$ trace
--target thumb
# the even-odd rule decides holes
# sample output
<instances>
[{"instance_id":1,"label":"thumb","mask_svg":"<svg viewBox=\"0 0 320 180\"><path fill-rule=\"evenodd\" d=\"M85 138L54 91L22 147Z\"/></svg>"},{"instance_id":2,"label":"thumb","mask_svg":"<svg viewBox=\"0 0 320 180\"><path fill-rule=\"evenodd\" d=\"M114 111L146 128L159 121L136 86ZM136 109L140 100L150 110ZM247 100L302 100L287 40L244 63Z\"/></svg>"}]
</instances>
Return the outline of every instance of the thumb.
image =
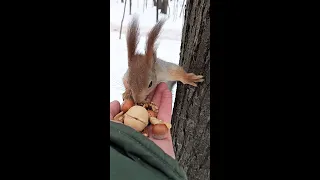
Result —
<instances>
[{"instance_id":1,"label":"thumb","mask_svg":"<svg viewBox=\"0 0 320 180\"><path fill-rule=\"evenodd\" d=\"M112 118L119 113L121 108L120 105L120 103L118 101L114 101L110 103L110 119L114 119Z\"/></svg>"}]
</instances>

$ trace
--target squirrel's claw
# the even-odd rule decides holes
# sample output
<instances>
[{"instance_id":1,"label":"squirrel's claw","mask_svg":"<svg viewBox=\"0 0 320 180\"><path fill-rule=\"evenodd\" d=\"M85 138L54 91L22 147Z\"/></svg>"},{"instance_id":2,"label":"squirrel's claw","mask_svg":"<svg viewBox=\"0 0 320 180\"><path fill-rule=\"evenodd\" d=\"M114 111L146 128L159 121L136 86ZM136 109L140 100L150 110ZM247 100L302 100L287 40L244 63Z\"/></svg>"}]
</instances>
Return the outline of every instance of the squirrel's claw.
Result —
<instances>
[{"instance_id":1,"label":"squirrel's claw","mask_svg":"<svg viewBox=\"0 0 320 180\"><path fill-rule=\"evenodd\" d=\"M196 75L193 73L187 73L184 77L182 83L191 85L197 87L196 81L197 82L203 82L204 80L202 75Z\"/></svg>"}]
</instances>

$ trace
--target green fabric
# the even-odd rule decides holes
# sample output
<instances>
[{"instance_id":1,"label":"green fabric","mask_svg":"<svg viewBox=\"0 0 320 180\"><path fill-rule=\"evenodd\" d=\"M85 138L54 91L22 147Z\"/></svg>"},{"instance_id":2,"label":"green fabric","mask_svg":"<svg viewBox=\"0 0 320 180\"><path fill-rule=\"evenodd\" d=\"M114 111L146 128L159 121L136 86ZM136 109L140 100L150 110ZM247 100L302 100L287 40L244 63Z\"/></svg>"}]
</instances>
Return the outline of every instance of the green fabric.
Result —
<instances>
[{"instance_id":1,"label":"green fabric","mask_svg":"<svg viewBox=\"0 0 320 180\"><path fill-rule=\"evenodd\" d=\"M126 179L135 180L162 180L166 179L179 180L186 180L187 178L185 173L179 165L177 161L168 155L154 143L140 133L131 128L121 124L110 121L110 179L117 180L128 180Z\"/></svg>"}]
</instances>

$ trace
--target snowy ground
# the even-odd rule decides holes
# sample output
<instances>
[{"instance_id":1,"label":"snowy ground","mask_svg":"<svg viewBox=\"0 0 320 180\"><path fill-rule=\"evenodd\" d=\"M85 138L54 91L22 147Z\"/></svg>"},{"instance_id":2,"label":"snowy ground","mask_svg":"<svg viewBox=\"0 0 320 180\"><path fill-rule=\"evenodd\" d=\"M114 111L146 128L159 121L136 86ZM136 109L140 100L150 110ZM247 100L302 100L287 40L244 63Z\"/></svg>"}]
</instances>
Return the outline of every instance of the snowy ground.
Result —
<instances>
[{"instance_id":1,"label":"snowy ground","mask_svg":"<svg viewBox=\"0 0 320 180\"><path fill-rule=\"evenodd\" d=\"M143 8L143 4L144 0L132 0L132 15L129 15L129 0L127 3L126 13L124 18L121 39L119 39L119 33L124 7L124 3L121 3L121 0L111 0L110 5L110 49L111 54L110 61L110 101L117 100L122 104L122 94L124 91L124 87L122 83L122 77L127 69L127 50L125 38L126 36L126 28L128 23L134 14L140 15L139 16L141 36L140 43L137 48L143 52L146 38L145 37L146 33L156 24L156 10L153 5L153 1L148 0L147 8ZM182 1L181 2L169 1L170 11L167 17L159 13L159 19L164 17L167 18L166 24L164 26L158 41L159 45L157 55L164 60L178 64L179 60L180 47L181 43L181 35L183 23L183 12L180 18L180 14L182 5ZM173 88L173 99L174 101L176 87Z\"/></svg>"}]
</instances>

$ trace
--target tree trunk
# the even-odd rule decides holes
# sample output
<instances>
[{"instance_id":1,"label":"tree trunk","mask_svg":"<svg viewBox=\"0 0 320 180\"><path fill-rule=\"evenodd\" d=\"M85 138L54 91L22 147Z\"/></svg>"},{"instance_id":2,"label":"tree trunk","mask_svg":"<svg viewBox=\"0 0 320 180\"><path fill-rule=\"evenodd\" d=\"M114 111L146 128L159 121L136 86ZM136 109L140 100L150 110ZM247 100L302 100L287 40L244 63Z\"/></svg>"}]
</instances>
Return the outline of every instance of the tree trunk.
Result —
<instances>
[{"instance_id":1,"label":"tree trunk","mask_svg":"<svg viewBox=\"0 0 320 180\"><path fill-rule=\"evenodd\" d=\"M121 0L121 3L124 3L124 0Z\"/></svg>"},{"instance_id":2,"label":"tree trunk","mask_svg":"<svg viewBox=\"0 0 320 180\"><path fill-rule=\"evenodd\" d=\"M122 30L123 22L125 15L126 6L127 0L125 0L124 8L123 15L121 22L120 30L119 39L121 39Z\"/></svg>"},{"instance_id":3,"label":"tree trunk","mask_svg":"<svg viewBox=\"0 0 320 180\"><path fill-rule=\"evenodd\" d=\"M161 6L161 13L166 14L167 14L168 4L168 0L163 0Z\"/></svg>"},{"instance_id":4,"label":"tree trunk","mask_svg":"<svg viewBox=\"0 0 320 180\"><path fill-rule=\"evenodd\" d=\"M156 24L158 21L158 6L156 6ZM159 1L161 0L157 0L157 4L159 4Z\"/></svg>"},{"instance_id":5,"label":"tree trunk","mask_svg":"<svg viewBox=\"0 0 320 180\"><path fill-rule=\"evenodd\" d=\"M184 9L185 5L185 0L183 0L183 2L180 13L179 17L181 17L181 15Z\"/></svg>"},{"instance_id":6,"label":"tree trunk","mask_svg":"<svg viewBox=\"0 0 320 180\"><path fill-rule=\"evenodd\" d=\"M188 179L197 180L210 180L210 17L209 13L210 5L210 0L187 0L186 5L185 17L182 35L180 58L179 64L188 72L190 72L204 76L204 82L198 83L198 87L183 85L178 81L174 108L172 118L172 131L173 141L176 158L187 173Z\"/></svg>"},{"instance_id":7,"label":"tree trunk","mask_svg":"<svg viewBox=\"0 0 320 180\"><path fill-rule=\"evenodd\" d=\"M132 0L129 0L129 15L131 15L132 2Z\"/></svg>"},{"instance_id":8,"label":"tree trunk","mask_svg":"<svg viewBox=\"0 0 320 180\"><path fill-rule=\"evenodd\" d=\"M174 0L173 14L173 20L175 20L177 15L178 7L177 8L178 3L177 0Z\"/></svg>"}]
</instances>

